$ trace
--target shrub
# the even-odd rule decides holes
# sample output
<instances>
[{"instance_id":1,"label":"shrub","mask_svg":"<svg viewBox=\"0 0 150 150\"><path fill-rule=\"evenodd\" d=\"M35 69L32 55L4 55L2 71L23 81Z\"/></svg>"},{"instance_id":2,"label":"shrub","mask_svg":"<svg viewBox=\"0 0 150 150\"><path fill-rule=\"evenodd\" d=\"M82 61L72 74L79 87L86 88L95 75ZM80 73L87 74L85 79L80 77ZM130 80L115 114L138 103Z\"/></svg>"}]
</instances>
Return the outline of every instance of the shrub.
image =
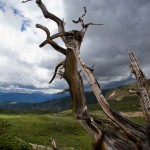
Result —
<instances>
[{"instance_id":1,"label":"shrub","mask_svg":"<svg viewBox=\"0 0 150 150\"><path fill-rule=\"evenodd\" d=\"M2 119L0 119L0 150L31 150L31 146L27 143L20 139L16 137L14 137L10 135L6 134L7 129L12 125L7 121Z\"/></svg>"},{"instance_id":2,"label":"shrub","mask_svg":"<svg viewBox=\"0 0 150 150\"><path fill-rule=\"evenodd\" d=\"M0 150L31 150L31 146L27 143L20 139L16 137L11 136L7 134L4 134L0 136Z\"/></svg>"},{"instance_id":3,"label":"shrub","mask_svg":"<svg viewBox=\"0 0 150 150\"><path fill-rule=\"evenodd\" d=\"M6 133L7 129L12 125L7 121L2 119L0 119L0 135L1 135L5 133Z\"/></svg>"}]
</instances>

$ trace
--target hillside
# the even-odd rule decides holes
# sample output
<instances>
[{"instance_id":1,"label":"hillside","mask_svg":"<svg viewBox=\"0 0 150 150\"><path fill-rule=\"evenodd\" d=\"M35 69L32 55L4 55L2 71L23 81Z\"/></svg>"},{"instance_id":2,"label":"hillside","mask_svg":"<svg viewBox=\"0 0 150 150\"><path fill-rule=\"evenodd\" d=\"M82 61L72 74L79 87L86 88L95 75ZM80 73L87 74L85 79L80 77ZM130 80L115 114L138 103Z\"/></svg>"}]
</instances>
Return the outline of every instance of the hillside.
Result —
<instances>
[{"instance_id":1,"label":"hillside","mask_svg":"<svg viewBox=\"0 0 150 150\"><path fill-rule=\"evenodd\" d=\"M47 146L49 146L49 139L51 136L55 138L59 147L67 149L83 149L90 150L93 143L91 137L87 133L79 124L75 118L74 118L71 110L67 110L71 107L71 101L69 96L64 97L60 98L43 102L35 103L27 103L6 104L2 106L4 107L19 110L27 109L28 114L18 114L16 115L2 114L0 108L0 117L9 121L12 125L11 129L7 130L9 134L17 137L29 143L37 144ZM128 92L129 89L136 89L136 83L132 83L127 85L118 87L114 89L104 90L103 92L107 98L115 91L116 91L114 95L109 99L108 98L109 103L114 110L121 112L127 117L134 122L141 125L145 125L145 120L143 116L135 115L135 112L141 111L140 103L138 97L135 95L130 95ZM92 115L96 116L101 119L107 119L105 115L98 104L97 104L95 96L92 92L87 92L86 95L88 103L88 107ZM48 110L48 114L36 115L38 114L30 114L30 110L33 110L34 112L38 112L43 109ZM59 112L60 113L49 113L52 112ZM66 111L61 112L65 109Z\"/></svg>"},{"instance_id":2,"label":"hillside","mask_svg":"<svg viewBox=\"0 0 150 150\"><path fill-rule=\"evenodd\" d=\"M142 108L140 108L140 103L138 98L137 95L133 94L131 94L128 92L130 89L134 89L135 91L137 84L135 83L131 83L123 86L120 86L114 89L108 89L103 91L103 92L105 96L108 100L111 106L115 109L119 111L124 110L122 111L126 111L128 110L128 106L133 106L129 109L131 110L138 111ZM65 96L63 97L57 97L57 99L54 99L42 102L32 103L27 102L11 103L1 103L0 106L2 108L4 108L16 110L47 110L51 112L60 112L71 108L71 101L70 96ZM97 102L93 92L86 92L87 103L92 110L95 109L100 109L100 108L97 104ZM148 87L150 87L150 80L148 80ZM112 95L113 92L114 93L112 97L109 96Z\"/></svg>"},{"instance_id":3,"label":"hillside","mask_svg":"<svg viewBox=\"0 0 150 150\"><path fill-rule=\"evenodd\" d=\"M45 110L49 110L51 112L58 112L72 108L71 107L71 100L70 96L66 96L59 98L55 99L42 102L36 103L21 102L19 103L6 103L6 104L4 103L0 105L1 108L4 108L16 110L38 110L40 109ZM89 104L94 104L96 103L96 99L93 93L91 92L87 92L86 95L88 103Z\"/></svg>"},{"instance_id":4,"label":"hillside","mask_svg":"<svg viewBox=\"0 0 150 150\"><path fill-rule=\"evenodd\" d=\"M124 97L129 96L138 96L135 94L131 94L130 95L129 90L137 90L137 84L138 83L135 82L125 85L120 86L114 89L108 90L107 95L107 96L113 91L115 91L114 97L113 95L111 98L112 99L118 100L118 101L123 99ZM147 80L148 89L150 92L150 80Z\"/></svg>"}]
</instances>

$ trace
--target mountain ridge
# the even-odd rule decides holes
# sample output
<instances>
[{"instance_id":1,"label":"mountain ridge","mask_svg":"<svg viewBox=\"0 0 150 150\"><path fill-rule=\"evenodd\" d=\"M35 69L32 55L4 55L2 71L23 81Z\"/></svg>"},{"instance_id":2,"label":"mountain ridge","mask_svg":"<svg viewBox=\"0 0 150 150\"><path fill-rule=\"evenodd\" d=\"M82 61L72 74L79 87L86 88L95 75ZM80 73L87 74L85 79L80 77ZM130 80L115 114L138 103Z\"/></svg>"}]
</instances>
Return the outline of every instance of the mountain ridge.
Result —
<instances>
[{"instance_id":1,"label":"mountain ridge","mask_svg":"<svg viewBox=\"0 0 150 150\"><path fill-rule=\"evenodd\" d=\"M16 102L14 103L24 102L33 103L42 102L54 99L60 98L65 96L69 94L49 94L41 92L26 93L16 92L12 92L8 93L4 92L0 92L0 104L6 104Z\"/></svg>"},{"instance_id":2,"label":"mountain ridge","mask_svg":"<svg viewBox=\"0 0 150 150\"><path fill-rule=\"evenodd\" d=\"M71 100L70 96L66 95L62 95L62 97L58 97L53 99L50 99L46 101L40 102L41 101L34 103L29 102L13 103L2 103L1 102L0 107L8 109L19 110L32 110L36 109L47 110L51 112L58 112L66 110L71 108ZM130 98L131 99L137 95L133 94L129 94L129 90L132 89L136 89L137 84L135 83L136 82L121 86L120 86L114 89L110 89L104 90L102 91L104 95L109 101L113 100L120 101L126 97ZM87 104L97 104L97 101L93 92L91 91L85 93L86 96ZM115 93L111 98L110 96L113 91L115 91ZM148 87L150 87L150 80L148 80Z\"/></svg>"}]
</instances>

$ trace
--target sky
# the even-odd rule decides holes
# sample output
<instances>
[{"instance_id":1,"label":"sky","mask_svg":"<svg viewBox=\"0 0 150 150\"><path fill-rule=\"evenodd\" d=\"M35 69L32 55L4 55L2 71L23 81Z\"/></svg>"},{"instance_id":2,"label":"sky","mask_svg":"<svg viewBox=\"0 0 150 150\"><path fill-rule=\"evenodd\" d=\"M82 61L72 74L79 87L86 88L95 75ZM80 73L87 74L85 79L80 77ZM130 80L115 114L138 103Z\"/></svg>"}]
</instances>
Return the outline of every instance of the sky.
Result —
<instances>
[{"instance_id":1,"label":"sky","mask_svg":"<svg viewBox=\"0 0 150 150\"><path fill-rule=\"evenodd\" d=\"M90 26L85 35L81 48L81 56L87 65L90 66L94 65L94 74L101 85L105 88L127 83L134 78L129 67L130 63L128 57L128 50L132 51L138 59L141 68L148 78L150 78L150 70L149 68L150 60L150 1L148 0L72 0L43 0L44 3L49 11L53 13L65 21L66 25L65 26L67 32L73 29L81 29L81 25L75 25L72 20L77 20L83 13L83 7L87 7L87 13L85 17L85 22L101 23L105 25L101 26ZM10 92L14 91L23 92L32 92L39 91L49 93L54 93L59 91L68 87L67 83L64 80L60 80L59 76L49 85L48 83L53 75L55 67L60 61L64 60L64 56L55 50L49 45L39 49L39 45L45 40L46 36L42 30L36 28L35 25L39 23L49 28L52 34L58 33L57 26L53 21L44 18L41 11L35 2L35 0L30 1L27 3L21 3L22 0L0 0L0 91ZM60 45L64 47L64 45L61 40L56 40ZM86 79L84 77L85 85L87 85Z\"/></svg>"}]
</instances>

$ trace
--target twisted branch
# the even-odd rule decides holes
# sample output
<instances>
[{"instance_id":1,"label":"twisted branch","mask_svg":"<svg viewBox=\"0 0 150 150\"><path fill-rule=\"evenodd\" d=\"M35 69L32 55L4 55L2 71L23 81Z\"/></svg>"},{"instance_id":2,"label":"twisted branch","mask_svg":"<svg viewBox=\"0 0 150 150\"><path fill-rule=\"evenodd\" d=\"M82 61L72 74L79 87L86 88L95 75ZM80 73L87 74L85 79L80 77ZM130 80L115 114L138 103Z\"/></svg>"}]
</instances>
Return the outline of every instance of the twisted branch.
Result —
<instances>
[{"instance_id":1,"label":"twisted branch","mask_svg":"<svg viewBox=\"0 0 150 150\"><path fill-rule=\"evenodd\" d=\"M59 33L64 33L65 31L64 26L64 22L59 18L53 14L52 14L48 11L46 7L42 2L41 0L36 0L36 2L40 8L43 13L44 17L47 18L51 19L52 20L57 23ZM62 40L66 43L67 41L65 36L61 36Z\"/></svg>"},{"instance_id":2,"label":"twisted branch","mask_svg":"<svg viewBox=\"0 0 150 150\"><path fill-rule=\"evenodd\" d=\"M80 23L81 23L81 24L84 29L84 22L82 18L85 16L87 11L86 12L86 7L84 7L84 13L80 18L79 16L78 20L74 21L76 20L72 20L72 22L77 23L75 24Z\"/></svg>"},{"instance_id":3,"label":"twisted branch","mask_svg":"<svg viewBox=\"0 0 150 150\"><path fill-rule=\"evenodd\" d=\"M34 25L38 28L39 28L45 31L45 32L47 36L47 40L50 39L50 32L48 28L40 24L39 24Z\"/></svg>"},{"instance_id":4,"label":"twisted branch","mask_svg":"<svg viewBox=\"0 0 150 150\"><path fill-rule=\"evenodd\" d=\"M84 7L84 13L80 18L79 16L78 20L72 20L72 22L76 23L74 24L81 23L82 29L83 27L82 31L82 35L83 37L86 31L90 24L91 25L103 25L103 24L89 23L85 24L83 18L86 14L87 12L86 7Z\"/></svg>"},{"instance_id":5,"label":"twisted branch","mask_svg":"<svg viewBox=\"0 0 150 150\"><path fill-rule=\"evenodd\" d=\"M27 1L23 1L20 3L25 3L33 0L25 0Z\"/></svg>"},{"instance_id":6,"label":"twisted branch","mask_svg":"<svg viewBox=\"0 0 150 150\"><path fill-rule=\"evenodd\" d=\"M66 61L63 61L58 64L57 65L55 69L55 70L54 74L52 78L49 82L49 84L53 82L52 81L55 79L57 72L58 68L63 65L64 65L64 62Z\"/></svg>"},{"instance_id":7,"label":"twisted branch","mask_svg":"<svg viewBox=\"0 0 150 150\"><path fill-rule=\"evenodd\" d=\"M50 31L48 30L49 29L44 26L39 24L36 24L36 27L41 29L44 30L47 36L47 39L39 45L39 47L43 47L44 46L48 43L56 50L61 53L65 55L66 55L66 49L63 48L59 46L56 42L52 41L51 37L50 36ZM53 38L55 37L57 36L53 36Z\"/></svg>"},{"instance_id":8,"label":"twisted branch","mask_svg":"<svg viewBox=\"0 0 150 150\"><path fill-rule=\"evenodd\" d=\"M65 36L70 37L68 36L72 36L74 35L70 32L65 32L61 33L57 33L51 36L51 40L52 40L59 37Z\"/></svg>"},{"instance_id":9,"label":"twisted branch","mask_svg":"<svg viewBox=\"0 0 150 150\"><path fill-rule=\"evenodd\" d=\"M135 76L137 80L138 84L138 89L137 93L140 99L141 104L143 112L148 122L150 122L150 100L147 86L147 82L146 78L144 74L140 68L136 58L130 51L128 51L130 62L131 60L131 66L132 72Z\"/></svg>"},{"instance_id":10,"label":"twisted branch","mask_svg":"<svg viewBox=\"0 0 150 150\"><path fill-rule=\"evenodd\" d=\"M125 118L120 114L119 114L111 109L107 101L104 96L103 97L102 91L99 84L98 83L91 70L87 67L86 66L84 62L81 58L79 54L79 53L74 50L73 50L77 60L80 65L82 70L86 77L97 99L105 114L115 123L128 135L128 137L134 141L135 141L140 144L140 140L137 135L137 130L138 131L138 135L142 135L141 136L146 132L144 127L137 125ZM136 132L134 132L135 130Z\"/></svg>"}]
</instances>

